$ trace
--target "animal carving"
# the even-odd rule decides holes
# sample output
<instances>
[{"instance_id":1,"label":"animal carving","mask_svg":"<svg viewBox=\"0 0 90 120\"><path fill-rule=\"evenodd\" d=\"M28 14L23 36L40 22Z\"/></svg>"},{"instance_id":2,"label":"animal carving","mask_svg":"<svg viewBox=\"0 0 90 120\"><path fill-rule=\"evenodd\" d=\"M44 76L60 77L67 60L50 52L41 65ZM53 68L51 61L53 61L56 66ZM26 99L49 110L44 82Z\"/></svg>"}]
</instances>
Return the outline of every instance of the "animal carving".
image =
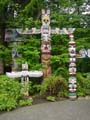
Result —
<instances>
[{"instance_id":1,"label":"animal carving","mask_svg":"<svg viewBox=\"0 0 90 120\"><path fill-rule=\"evenodd\" d=\"M50 41L42 41L41 49L42 53L50 53L51 49L51 45Z\"/></svg>"},{"instance_id":2,"label":"animal carving","mask_svg":"<svg viewBox=\"0 0 90 120\"><path fill-rule=\"evenodd\" d=\"M42 54L41 57L42 63L46 64L44 65L49 65L50 64L50 60L51 56L50 54Z\"/></svg>"},{"instance_id":3,"label":"animal carving","mask_svg":"<svg viewBox=\"0 0 90 120\"><path fill-rule=\"evenodd\" d=\"M76 54L76 50L74 46L70 45L69 48L69 52L71 57L74 57Z\"/></svg>"},{"instance_id":4,"label":"animal carving","mask_svg":"<svg viewBox=\"0 0 90 120\"><path fill-rule=\"evenodd\" d=\"M45 25L43 24L48 24L49 26L50 22L50 10L44 11L46 10L42 10L42 24Z\"/></svg>"},{"instance_id":5,"label":"animal carving","mask_svg":"<svg viewBox=\"0 0 90 120\"><path fill-rule=\"evenodd\" d=\"M42 54L41 57L42 62L44 65L44 67L43 71L44 77L49 77L47 76L51 75L51 71L50 60L51 55L49 54Z\"/></svg>"}]
</instances>

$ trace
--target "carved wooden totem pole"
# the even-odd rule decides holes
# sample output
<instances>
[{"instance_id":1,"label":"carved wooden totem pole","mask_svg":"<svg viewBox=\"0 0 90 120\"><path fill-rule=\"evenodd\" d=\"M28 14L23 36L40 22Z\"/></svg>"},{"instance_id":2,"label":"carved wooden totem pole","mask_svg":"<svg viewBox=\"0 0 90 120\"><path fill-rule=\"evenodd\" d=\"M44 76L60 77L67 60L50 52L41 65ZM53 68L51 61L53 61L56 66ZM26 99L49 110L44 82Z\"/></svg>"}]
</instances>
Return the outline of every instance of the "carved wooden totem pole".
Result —
<instances>
[{"instance_id":1,"label":"carved wooden totem pole","mask_svg":"<svg viewBox=\"0 0 90 120\"><path fill-rule=\"evenodd\" d=\"M51 75L51 67L50 63L51 51L51 43L50 39L51 41L50 36L51 32L50 23L50 10L48 10L44 11L46 10L42 10L42 19L41 34L41 41L42 39L41 44L41 59L44 69L43 68L44 77L49 77L47 76Z\"/></svg>"},{"instance_id":2,"label":"carved wooden totem pole","mask_svg":"<svg viewBox=\"0 0 90 120\"><path fill-rule=\"evenodd\" d=\"M26 35L37 34L41 34L41 61L43 65L43 71L44 77L48 77L51 73L50 59L51 55L50 56L51 50L51 45L50 36L51 32L50 23L50 10L42 10L42 19L41 17L42 21L42 25L40 29L35 28L35 27L30 29L26 28L25 29L21 28L22 29L16 29L17 33L21 35Z\"/></svg>"},{"instance_id":3,"label":"carved wooden totem pole","mask_svg":"<svg viewBox=\"0 0 90 120\"><path fill-rule=\"evenodd\" d=\"M76 76L75 78L76 72L76 63L75 65L76 59L76 50L75 45L76 43L74 41L74 34L69 34L70 39L69 46L69 53L70 57L69 70L69 76L70 74L69 81L69 96L71 99L75 99L77 95L76 94L76 86L77 88L76 81Z\"/></svg>"}]
</instances>

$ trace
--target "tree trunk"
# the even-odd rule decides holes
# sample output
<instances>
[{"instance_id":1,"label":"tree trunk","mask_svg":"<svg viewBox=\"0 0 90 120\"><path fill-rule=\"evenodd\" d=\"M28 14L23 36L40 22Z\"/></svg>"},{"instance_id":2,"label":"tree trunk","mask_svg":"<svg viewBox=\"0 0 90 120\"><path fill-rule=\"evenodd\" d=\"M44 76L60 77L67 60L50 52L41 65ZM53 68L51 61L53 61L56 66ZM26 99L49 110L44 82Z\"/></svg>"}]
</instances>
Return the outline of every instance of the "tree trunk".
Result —
<instances>
[{"instance_id":1,"label":"tree trunk","mask_svg":"<svg viewBox=\"0 0 90 120\"><path fill-rule=\"evenodd\" d=\"M4 72L4 65L2 61L0 61L0 74L3 74Z\"/></svg>"},{"instance_id":2,"label":"tree trunk","mask_svg":"<svg viewBox=\"0 0 90 120\"><path fill-rule=\"evenodd\" d=\"M0 45L4 45L5 32L5 25L2 25L0 29ZM3 74L4 72L4 60L3 58L0 62L0 74Z\"/></svg>"}]
</instances>

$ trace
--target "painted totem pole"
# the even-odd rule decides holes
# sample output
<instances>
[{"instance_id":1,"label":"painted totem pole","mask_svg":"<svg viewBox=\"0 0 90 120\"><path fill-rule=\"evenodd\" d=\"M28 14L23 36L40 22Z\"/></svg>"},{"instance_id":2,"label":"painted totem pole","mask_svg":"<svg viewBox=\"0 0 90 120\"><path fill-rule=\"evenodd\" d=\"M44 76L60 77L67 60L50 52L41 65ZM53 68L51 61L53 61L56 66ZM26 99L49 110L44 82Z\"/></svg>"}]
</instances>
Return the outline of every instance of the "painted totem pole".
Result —
<instances>
[{"instance_id":1,"label":"painted totem pole","mask_svg":"<svg viewBox=\"0 0 90 120\"><path fill-rule=\"evenodd\" d=\"M42 25L40 29L35 28L35 27L30 29L26 28L25 29L21 28L22 29L16 29L17 33L21 35L26 35L37 34L41 34L41 61L43 65L43 71L44 77L48 77L51 73L50 59L51 55L51 43L50 39L51 41L50 36L51 32L50 23L50 10L44 10L43 8L42 13L42 19L41 17L42 21Z\"/></svg>"},{"instance_id":2,"label":"painted totem pole","mask_svg":"<svg viewBox=\"0 0 90 120\"><path fill-rule=\"evenodd\" d=\"M76 86L77 88L76 81L76 76L75 78L76 72L76 63L75 65L76 59L76 51L74 39L74 34L69 34L70 40L69 44L68 42L69 46L69 53L70 57L69 68L69 76L70 74L69 81L69 96L71 99L75 99L77 95L76 94Z\"/></svg>"},{"instance_id":3,"label":"painted totem pole","mask_svg":"<svg viewBox=\"0 0 90 120\"><path fill-rule=\"evenodd\" d=\"M9 43L10 42L12 42L13 47L12 50L12 71L17 71L18 67L18 65L16 61L16 60L19 56L17 49L16 49L18 41L17 40L17 34L15 29L14 29L9 28L5 30L5 41Z\"/></svg>"},{"instance_id":4,"label":"painted totem pole","mask_svg":"<svg viewBox=\"0 0 90 120\"><path fill-rule=\"evenodd\" d=\"M51 75L51 67L50 63L51 51L51 43L50 39L51 41L50 36L51 32L50 23L50 10L45 10L47 11L43 10L42 11L42 19L41 34L41 41L42 39L41 44L41 59L43 66L44 64L43 74L44 72L44 77L49 77L47 76Z\"/></svg>"}]
</instances>

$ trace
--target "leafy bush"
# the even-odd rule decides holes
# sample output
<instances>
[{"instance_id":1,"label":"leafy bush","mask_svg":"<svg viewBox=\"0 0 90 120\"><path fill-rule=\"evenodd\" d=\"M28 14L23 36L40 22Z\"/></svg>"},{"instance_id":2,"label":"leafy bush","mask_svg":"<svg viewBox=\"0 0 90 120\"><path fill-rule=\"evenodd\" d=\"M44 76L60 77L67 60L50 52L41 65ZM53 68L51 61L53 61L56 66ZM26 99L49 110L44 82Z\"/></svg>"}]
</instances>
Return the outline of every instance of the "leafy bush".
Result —
<instances>
[{"instance_id":1,"label":"leafy bush","mask_svg":"<svg viewBox=\"0 0 90 120\"><path fill-rule=\"evenodd\" d=\"M19 101L19 105L22 106L26 106L27 105L31 106L33 102L33 99L31 98L25 98L27 99L23 99Z\"/></svg>"},{"instance_id":2,"label":"leafy bush","mask_svg":"<svg viewBox=\"0 0 90 120\"><path fill-rule=\"evenodd\" d=\"M85 96L85 79L83 77L81 73L77 73L77 96Z\"/></svg>"},{"instance_id":3,"label":"leafy bush","mask_svg":"<svg viewBox=\"0 0 90 120\"><path fill-rule=\"evenodd\" d=\"M60 91L58 94L59 99L61 97L62 98L63 97L67 98L68 96L68 90L66 88L64 91Z\"/></svg>"},{"instance_id":4,"label":"leafy bush","mask_svg":"<svg viewBox=\"0 0 90 120\"><path fill-rule=\"evenodd\" d=\"M18 103L18 101L21 96L21 90L20 92L21 88L20 83L14 79L7 78L7 77L3 75L4 76L0 76L0 110L7 110L8 111L16 107Z\"/></svg>"},{"instance_id":5,"label":"leafy bush","mask_svg":"<svg viewBox=\"0 0 90 120\"><path fill-rule=\"evenodd\" d=\"M59 92L63 92L67 91L67 85L68 87L67 82L63 77L59 76L51 76L47 78L43 81L43 82L41 86L41 93L40 91L41 95L48 96L59 96L57 95L61 93Z\"/></svg>"},{"instance_id":6,"label":"leafy bush","mask_svg":"<svg viewBox=\"0 0 90 120\"><path fill-rule=\"evenodd\" d=\"M63 67L58 68L55 72L55 74L56 76L60 75L65 78L68 79L69 75L68 73L68 69Z\"/></svg>"},{"instance_id":7,"label":"leafy bush","mask_svg":"<svg viewBox=\"0 0 90 120\"><path fill-rule=\"evenodd\" d=\"M49 96L46 98L48 101L52 101L52 102L56 101L54 96Z\"/></svg>"},{"instance_id":8,"label":"leafy bush","mask_svg":"<svg viewBox=\"0 0 90 120\"><path fill-rule=\"evenodd\" d=\"M29 93L30 95L34 95L40 93L41 86L42 80L44 78L33 78L29 79L31 80L29 83Z\"/></svg>"},{"instance_id":9,"label":"leafy bush","mask_svg":"<svg viewBox=\"0 0 90 120\"><path fill-rule=\"evenodd\" d=\"M85 74L79 73L77 73L77 95L79 96L83 96L90 95L90 78L88 73L83 73Z\"/></svg>"},{"instance_id":10,"label":"leafy bush","mask_svg":"<svg viewBox=\"0 0 90 120\"><path fill-rule=\"evenodd\" d=\"M85 82L84 84L85 88L85 93L86 95L90 95L90 73L84 73L83 75Z\"/></svg>"}]
</instances>

